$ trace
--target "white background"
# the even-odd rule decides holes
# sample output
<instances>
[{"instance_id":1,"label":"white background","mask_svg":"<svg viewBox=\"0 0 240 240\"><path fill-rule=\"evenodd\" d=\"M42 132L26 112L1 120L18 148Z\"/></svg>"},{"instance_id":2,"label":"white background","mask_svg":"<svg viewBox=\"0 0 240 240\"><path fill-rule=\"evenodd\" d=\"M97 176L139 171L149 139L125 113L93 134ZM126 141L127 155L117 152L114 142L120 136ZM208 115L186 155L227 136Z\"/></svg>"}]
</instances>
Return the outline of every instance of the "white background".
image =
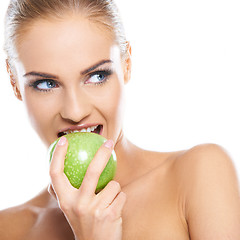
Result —
<instances>
[{"instance_id":1,"label":"white background","mask_svg":"<svg viewBox=\"0 0 240 240\"><path fill-rule=\"evenodd\" d=\"M134 0L117 0L124 21L127 35L132 45L133 62L132 79L127 86L127 106L125 122L125 131L130 140L143 148L160 151L172 151L186 149L198 144L211 142L222 145L232 157L237 170L240 176L240 116L239 112L240 106L240 11L239 0L203 0L199 1L187 0L174 0L162 1L150 0L146 1ZM1 133L0 148L1 152L0 165L0 209L19 204L31 198L48 184L48 161L46 157L46 150L31 127L26 116L23 104L14 97L5 68L5 55L0 49L0 107L1 115L0 119ZM0 2L0 42L0 46L3 46L3 19L8 2L5 0Z\"/></svg>"}]
</instances>

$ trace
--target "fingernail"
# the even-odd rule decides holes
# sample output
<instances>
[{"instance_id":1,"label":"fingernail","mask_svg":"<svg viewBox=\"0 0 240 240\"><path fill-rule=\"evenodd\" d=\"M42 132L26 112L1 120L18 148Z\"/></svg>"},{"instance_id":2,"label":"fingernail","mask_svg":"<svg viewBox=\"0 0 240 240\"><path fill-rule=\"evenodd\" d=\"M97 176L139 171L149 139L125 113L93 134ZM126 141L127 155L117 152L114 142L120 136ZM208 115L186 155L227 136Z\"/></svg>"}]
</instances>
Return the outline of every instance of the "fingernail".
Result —
<instances>
[{"instance_id":1,"label":"fingernail","mask_svg":"<svg viewBox=\"0 0 240 240\"><path fill-rule=\"evenodd\" d=\"M58 145L61 146L65 145L67 139L65 138L67 137L62 136L58 142Z\"/></svg>"},{"instance_id":2,"label":"fingernail","mask_svg":"<svg viewBox=\"0 0 240 240\"><path fill-rule=\"evenodd\" d=\"M104 144L104 146L110 149L112 149L114 144L113 140L107 140Z\"/></svg>"}]
</instances>

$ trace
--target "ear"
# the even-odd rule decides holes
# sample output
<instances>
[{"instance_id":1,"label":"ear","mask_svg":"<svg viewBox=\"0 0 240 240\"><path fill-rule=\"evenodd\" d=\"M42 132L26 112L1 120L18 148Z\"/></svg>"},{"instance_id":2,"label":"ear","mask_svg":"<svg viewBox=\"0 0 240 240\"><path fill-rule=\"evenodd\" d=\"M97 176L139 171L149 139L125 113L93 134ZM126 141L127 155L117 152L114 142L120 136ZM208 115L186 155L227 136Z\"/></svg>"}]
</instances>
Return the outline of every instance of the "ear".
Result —
<instances>
[{"instance_id":1,"label":"ear","mask_svg":"<svg viewBox=\"0 0 240 240\"><path fill-rule=\"evenodd\" d=\"M130 42L127 42L127 51L126 56L124 62L124 82L126 85L129 81L131 77L132 59L131 61L132 54L132 50L131 47Z\"/></svg>"},{"instance_id":2,"label":"ear","mask_svg":"<svg viewBox=\"0 0 240 240\"><path fill-rule=\"evenodd\" d=\"M21 102L22 100L22 98L18 85L13 73L12 72L11 66L10 65L8 59L6 59L6 65L7 71L9 75L10 78L10 82L12 86L14 93L18 100L19 99Z\"/></svg>"}]
</instances>

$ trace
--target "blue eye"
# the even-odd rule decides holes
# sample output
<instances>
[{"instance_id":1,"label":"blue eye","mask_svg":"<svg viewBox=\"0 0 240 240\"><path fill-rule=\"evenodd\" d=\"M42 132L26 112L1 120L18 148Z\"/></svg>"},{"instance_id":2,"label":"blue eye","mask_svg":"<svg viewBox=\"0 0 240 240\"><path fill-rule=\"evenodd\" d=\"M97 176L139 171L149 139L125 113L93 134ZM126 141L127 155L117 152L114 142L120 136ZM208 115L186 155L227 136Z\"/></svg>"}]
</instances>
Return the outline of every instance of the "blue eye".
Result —
<instances>
[{"instance_id":1,"label":"blue eye","mask_svg":"<svg viewBox=\"0 0 240 240\"><path fill-rule=\"evenodd\" d=\"M108 78L112 73L112 71L110 70L102 70L104 71L99 71L92 73L91 74L87 81L85 82L87 83L100 84L106 82L106 81Z\"/></svg>"},{"instance_id":2,"label":"blue eye","mask_svg":"<svg viewBox=\"0 0 240 240\"><path fill-rule=\"evenodd\" d=\"M57 85L55 81L54 80L46 79L48 80L44 79L46 80L39 80L31 84L32 87L37 90L42 91L48 91L52 89L57 87Z\"/></svg>"},{"instance_id":3,"label":"blue eye","mask_svg":"<svg viewBox=\"0 0 240 240\"><path fill-rule=\"evenodd\" d=\"M89 79L93 80L91 82L95 83L104 81L105 77L104 74L96 74L94 75Z\"/></svg>"}]
</instances>

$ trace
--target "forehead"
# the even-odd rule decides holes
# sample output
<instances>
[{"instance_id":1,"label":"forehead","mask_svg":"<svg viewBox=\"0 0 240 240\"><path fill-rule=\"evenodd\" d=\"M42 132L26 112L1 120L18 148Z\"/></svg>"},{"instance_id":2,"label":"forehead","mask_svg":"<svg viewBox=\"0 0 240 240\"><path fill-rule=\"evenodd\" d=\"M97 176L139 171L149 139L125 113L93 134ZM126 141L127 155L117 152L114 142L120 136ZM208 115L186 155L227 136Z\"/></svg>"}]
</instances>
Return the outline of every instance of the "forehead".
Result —
<instances>
[{"instance_id":1,"label":"forehead","mask_svg":"<svg viewBox=\"0 0 240 240\"><path fill-rule=\"evenodd\" d=\"M100 24L94 23L80 16L74 16L70 17L67 17L60 20L37 20L30 25L22 34L16 47L19 60L27 68L32 69L38 66L44 68L43 71L47 68L55 67L62 63L72 66L77 63L78 65L81 64L84 66L105 58L110 58L112 48L116 46L114 39L111 35L110 31L105 28Z\"/></svg>"}]
</instances>

